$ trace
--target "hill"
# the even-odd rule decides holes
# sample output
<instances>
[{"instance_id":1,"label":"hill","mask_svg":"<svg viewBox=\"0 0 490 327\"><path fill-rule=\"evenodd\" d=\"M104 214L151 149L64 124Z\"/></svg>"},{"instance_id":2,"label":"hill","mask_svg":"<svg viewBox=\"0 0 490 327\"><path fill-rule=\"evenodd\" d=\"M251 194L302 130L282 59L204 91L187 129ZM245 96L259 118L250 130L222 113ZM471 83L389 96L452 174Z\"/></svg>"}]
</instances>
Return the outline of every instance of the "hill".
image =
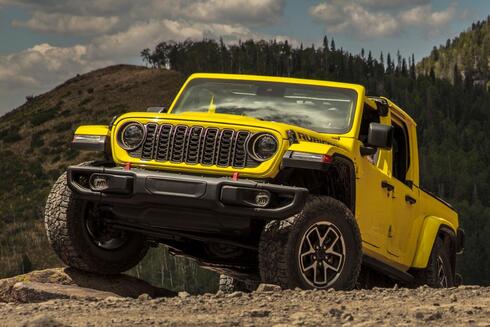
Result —
<instances>
[{"instance_id":1,"label":"hill","mask_svg":"<svg viewBox=\"0 0 490 327\"><path fill-rule=\"evenodd\" d=\"M467 80L490 89L490 15L486 20L479 22L473 23L471 27L452 40L448 39L445 45L442 45L438 48L434 47L430 55L422 60L417 66L417 72L430 76L432 70L436 77L448 79L454 83L463 80Z\"/></svg>"},{"instance_id":2,"label":"hill","mask_svg":"<svg viewBox=\"0 0 490 327\"><path fill-rule=\"evenodd\" d=\"M114 115L129 111L145 110L147 106L169 105L182 82L181 74L173 71L151 69L136 66L120 65L105 68L72 78L51 91L30 99L23 105L0 118L0 170L2 174L0 181L0 257L0 277L9 276L35 268L49 267L60 264L47 244L42 219L44 203L51 186L54 181L68 165L94 159L94 153L81 153L69 147L75 128L82 124L107 124Z\"/></svg>"}]
</instances>

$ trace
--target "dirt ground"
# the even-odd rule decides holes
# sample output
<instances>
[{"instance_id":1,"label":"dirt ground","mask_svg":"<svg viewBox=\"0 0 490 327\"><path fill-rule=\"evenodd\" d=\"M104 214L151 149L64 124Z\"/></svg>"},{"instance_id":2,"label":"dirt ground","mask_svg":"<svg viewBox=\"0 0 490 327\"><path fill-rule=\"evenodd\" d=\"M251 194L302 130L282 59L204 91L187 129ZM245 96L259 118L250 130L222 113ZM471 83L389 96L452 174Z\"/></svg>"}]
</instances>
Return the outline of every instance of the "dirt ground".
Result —
<instances>
[{"instance_id":1,"label":"dirt ground","mask_svg":"<svg viewBox=\"0 0 490 327\"><path fill-rule=\"evenodd\" d=\"M309 326L376 326L380 325L399 326L407 325L454 326L490 326L490 287L468 286L461 286L453 289L432 289L425 287L414 289L383 289L344 291L313 291L291 290L245 293L237 292L230 294L221 293L192 296L184 292L175 297L152 299L145 294L136 299L120 297L110 297L103 300L81 300L67 299L25 304L0 303L0 321L2 326L171 326L284 326L292 325Z\"/></svg>"}]
</instances>

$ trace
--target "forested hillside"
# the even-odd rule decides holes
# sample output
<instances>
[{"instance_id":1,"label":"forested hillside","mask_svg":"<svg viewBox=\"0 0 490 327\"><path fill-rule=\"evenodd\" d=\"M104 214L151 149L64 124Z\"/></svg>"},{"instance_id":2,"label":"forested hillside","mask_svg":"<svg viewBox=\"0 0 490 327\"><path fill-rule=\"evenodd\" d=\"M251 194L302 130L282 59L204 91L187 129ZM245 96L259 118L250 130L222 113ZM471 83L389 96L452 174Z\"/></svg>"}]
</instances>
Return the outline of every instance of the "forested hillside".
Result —
<instances>
[{"instance_id":1,"label":"forested hillside","mask_svg":"<svg viewBox=\"0 0 490 327\"><path fill-rule=\"evenodd\" d=\"M334 41L329 42L325 37L322 48L311 46L294 48L286 42L266 41L248 41L235 45L228 46L210 39L199 42L186 41L181 43L162 42L151 52L148 48L142 52L143 59L152 67L167 67L188 74L198 71L290 76L359 83L365 85L369 94L388 96L414 117L418 124L422 186L436 193L453 204L460 212L462 224L467 236L467 248L459 264L459 269L466 282L490 284L490 168L488 164L490 157L490 95L485 89L468 78L453 85L447 80L436 78L433 74L417 76L413 59L406 60L398 54L394 57L390 54L374 59L371 53L355 55L336 48Z\"/></svg>"},{"instance_id":2,"label":"forested hillside","mask_svg":"<svg viewBox=\"0 0 490 327\"><path fill-rule=\"evenodd\" d=\"M67 165L93 158L92 154L81 154L69 148L73 130L80 124L93 123L106 123L116 114L127 111L142 110L149 106L169 104L186 75L195 72L229 72L304 77L361 83L367 87L369 93L388 96L407 110L418 121L421 152L422 184L452 203L459 209L467 236L467 249L460 263L460 270L466 282L490 284L490 250L488 244L490 237L490 170L488 166L490 151L489 131L490 95L485 89L467 79L453 85L449 81L436 78L434 74L417 76L414 59L407 60L398 55L385 54L375 59L371 53L350 54L335 46L335 42L325 39L323 47L305 46L293 47L286 42L264 41L246 41L232 46L213 40L160 43L154 50L144 49L141 56L152 69L132 66L114 66L76 77L45 94L31 98L23 106L0 118L0 168L3 175L0 181L0 276L13 275L27 270L60 264L47 246L42 224L42 210L50 186ZM175 267L175 261L162 251L152 251L145 261L131 272L154 282L199 290L199 284L213 284L215 280L213 275L203 273L189 263Z\"/></svg>"},{"instance_id":3,"label":"forested hillside","mask_svg":"<svg viewBox=\"0 0 490 327\"><path fill-rule=\"evenodd\" d=\"M439 48L434 47L430 55L422 60L417 66L417 72L427 75L434 74L436 77L450 79L453 83L457 83L464 79L469 79L475 84L490 89L490 15L486 20L479 22L473 23L469 29L453 39L448 39L445 45L441 45Z\"/></svg>"}]
</instances>

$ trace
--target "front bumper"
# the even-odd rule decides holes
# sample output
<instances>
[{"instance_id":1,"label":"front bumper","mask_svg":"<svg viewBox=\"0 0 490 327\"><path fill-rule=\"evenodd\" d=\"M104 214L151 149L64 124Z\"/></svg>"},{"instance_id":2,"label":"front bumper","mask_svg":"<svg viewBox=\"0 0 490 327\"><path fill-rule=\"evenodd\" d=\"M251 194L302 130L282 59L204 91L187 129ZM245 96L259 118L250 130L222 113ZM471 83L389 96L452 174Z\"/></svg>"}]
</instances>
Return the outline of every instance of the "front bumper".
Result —
<instances>
[{"instance_id":1,"label":"front bumper","mask_svg":"<svg viewBox=\"0 0 490 327\"><path fill-rule=\"evenodd\" d=\"M90 166L70 166L67 171L68 184L71 190L80 198L97 202L103 205L128 208L128 210L140 208L148 213L149 208L161 209L165 211L165 216L194 213L212 218L214 212L218 216L257 218L269 220L276 219L285 219L301 211L304 205L308 190L303 188L271 184L248 180L234 180L224 177L206 177L154 171L136 168L128 170L119 167L113 168ZM269 203L265 206L259 206L256 202L257 196L269 198ZM123 216L123 210L119 210Z\"/></svg>"}]
</instances>

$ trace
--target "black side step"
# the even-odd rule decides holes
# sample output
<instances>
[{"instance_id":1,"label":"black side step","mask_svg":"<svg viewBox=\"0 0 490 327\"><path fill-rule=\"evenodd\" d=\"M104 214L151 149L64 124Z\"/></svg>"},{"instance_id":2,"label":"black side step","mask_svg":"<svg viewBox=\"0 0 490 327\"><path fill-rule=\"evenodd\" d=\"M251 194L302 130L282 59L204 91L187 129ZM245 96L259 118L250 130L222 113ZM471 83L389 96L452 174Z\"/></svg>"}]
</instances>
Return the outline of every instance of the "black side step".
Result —
<instances>
[{"instance_id":1,"label":"black side step","mask_svg":"<svg viewBox=\"0 0 490 327\"><path fill-rule=\"evenodd\" d=\"M385 263L382 262L374 258L364 255L363 258L363 264L386 275L391 278L409 284L413 283L415 279L413 275L407 272L401 271L394 268Z\"/></svg>"}]
</instances>

